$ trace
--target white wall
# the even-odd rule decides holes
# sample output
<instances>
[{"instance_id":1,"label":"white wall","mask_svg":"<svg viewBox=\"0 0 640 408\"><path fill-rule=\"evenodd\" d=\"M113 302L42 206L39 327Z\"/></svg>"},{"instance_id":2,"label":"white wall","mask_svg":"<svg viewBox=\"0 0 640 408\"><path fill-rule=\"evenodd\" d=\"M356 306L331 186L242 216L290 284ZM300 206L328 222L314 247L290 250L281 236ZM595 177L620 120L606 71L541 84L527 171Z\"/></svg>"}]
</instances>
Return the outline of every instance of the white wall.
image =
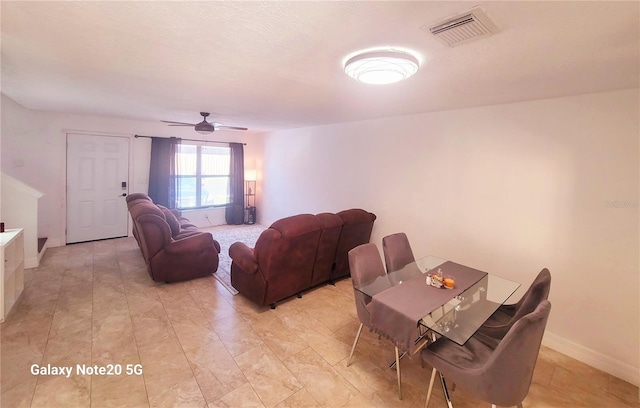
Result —
<instances>
[{"instance_id":1,"label":"white wall","mask_svg":"<svg viewBox=\"0 0 640 408\"><path fill-rule=\"evenodd\" d=\"M435 254L521 282L520 296L542 268L548 267L553 275L550 299L553 304L545 344L636 384L640 384L640 288L638 255L639 245L639 105L638 89L622 91L451 111L275 132L265 137L262 217L265 224L295 213L333 211L359 206L377 214L372 239L380 248L382 236L402 230L408 234L416 256Z\"/></svg>"},{"instance_id":2,"label":"white wall","mask_svg":"<svg viewBox=\"0 0 640 408\"><path fill-rule=\"evenodd\" d=\"M24 254L24 268L31 268L37 267L42 254L38 252L38 202L43 194L24 183L2 172L0 179L0 200L2 204L0 211L0 219L5 225L6 229L23 228Z\"/></svg>"},{"instance_id":3,"label":"white wall","mask_svg":"<svg viewBox=\"0 0 640 408\"><path fill-rule=\"evenodd\" d=\"M258 169L258 221L264 225L284 216L304 212L338 211L350 207L363 207L378 214L372 239L379 245L383 235L399 231L408 233L417 256L433 253L523 282L521 294L541 268L548 267L554 276L550 297L553 307L545 341L550 346L636 384L640 383L640 313L638 185L639 94L638 89L573 97L417 115L278 132L264 136L247 133L216 133L216 140L245 141L245 167ZM1 170L45 193L40 200L39 234L64 245L66 132L71 130L132 137L137 134L194 138L192 130L169 128L160 123L30 111L2 95ZM146 191L150 143L148 139L132 139L131 191ZM607 284L607 276L615 276L617 284Z\"/></svg>"},{"instance_id":4,"label":"white wall","mask_svg":"<svg viewBox=\"0 0 640 408\"><path fill-rule=\"evenodd\" d=\"M144 138L134 138L134 134L166 137L173 136L194 139L202 137L190 128L181 128L169 127L160 122L140 121L112 118L33 111L25 108L2 94L1 127L1 158L0 163L2 171L32 186L46 194L39 200L38 231L39 237L48 237L50 247L64 245L66 241L65 235L66 217L66 133L84 133L102 135L113 135L131 138L130 149L130 192L147 192L151 140ZM260 135L249 132L239 132L222 131L214 133L215 137L208 139L233 142L245 142L245 158L251 164L259 162L262 155L262 139ZM210 220L224 220L223 210L208 210ZM209 222L200 214L194 215L195 223L200 226L208 226Z\"/></svg>"}]
</instances>

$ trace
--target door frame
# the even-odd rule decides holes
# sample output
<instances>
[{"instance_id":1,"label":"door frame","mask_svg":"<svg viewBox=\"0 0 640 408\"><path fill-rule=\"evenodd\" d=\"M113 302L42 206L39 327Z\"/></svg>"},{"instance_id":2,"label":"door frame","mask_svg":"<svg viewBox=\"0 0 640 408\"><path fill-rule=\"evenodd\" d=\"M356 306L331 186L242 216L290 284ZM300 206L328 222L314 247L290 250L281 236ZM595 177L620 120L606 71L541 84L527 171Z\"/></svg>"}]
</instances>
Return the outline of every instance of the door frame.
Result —
<instances>
[{"instance_id":1,"label":"door frame","mask_svg":"<svg viewBox=\"0 0 640 408\"><path fill-rule=\"evenodd\" d=\"M134 145L132 142L134 135L132 134L115 133L74 130L68 129L70 130L63 130L64 136L64 183L63 206L62 210L64 221L62 239L62 246L71 245L67 243L68 221L68 159L68 143L69 135L93 136L100 137L116 137L128 140L127 162L127 196L132 187L131 177L133 162L132 150ZM131 225L129 215L127 210L126 228L127 230L127 237L131 235ZM103 238L107 240L112 238Z\"/></svg>"}]
</instances>

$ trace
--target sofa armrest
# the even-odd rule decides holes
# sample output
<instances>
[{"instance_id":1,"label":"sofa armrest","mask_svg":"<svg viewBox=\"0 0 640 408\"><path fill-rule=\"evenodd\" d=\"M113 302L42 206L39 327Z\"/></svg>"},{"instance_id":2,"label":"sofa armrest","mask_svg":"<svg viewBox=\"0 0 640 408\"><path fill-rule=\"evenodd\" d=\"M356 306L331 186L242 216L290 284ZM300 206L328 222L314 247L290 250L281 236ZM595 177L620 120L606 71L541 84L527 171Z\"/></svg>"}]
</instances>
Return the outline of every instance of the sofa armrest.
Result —
<instances>
[{"instance_id":1,"label":"sofa armrest","mask_svg":"<svg viewBox=\"0 0 640 408\"><path fill-rule=\"evenodd\" d=\"M173 241L164 247L164 249L167 253L172 255L187 252L196 252L211 248L216 249L213 238L210 233L200 233Z\"/></svg>"},{"instance_id":2,"label":"sofa armrest","mask_svg":"<svg viewBox=\"0 0 640 408\"><path fill-rule=\"evenodd\" d=\"M201 234L204 232L197 230L189 230L181 229L179 233L174 235L173 236L172 238L177 241L177 240L181 240L188 237Z\"/></svg>"},{"instance_id":3,"label":"sofa armrest","mask_svg":"<svg viewBox=\"0 0 640 408\"><path fill-rule=\"evenodd\" d=\"M221 252L221 248L220 243L216 240L215 239L213 240L214 246L218 254Z\"/></svg>"},{"instance_id":4,"label":"sofa armrest","mask_svg":"<svg viewBox=\"0 0 640 408\"><path fill-rule=\"evenodd\" d=\"M238 264L240 268L248 273L253 274L257 272L258 268L258 264L254 254L254 251L245 244L241 242L235 242L230 246L229 251L229 255L234 263Z\"/></svg>"},{"instance_id":5,"label":"sofa armrest","mask_svg":"<svg viewBox=\"0 0 640 408\"><path fill-rule=\"evenodd\" d=\"M134 222L137 227L137 233L144 248L143 253L147 260L153 257L167 245L171 242L171 230L165 219L160 216L155 214L144 213L137 216Z\"/></svg>"}]
</instances>

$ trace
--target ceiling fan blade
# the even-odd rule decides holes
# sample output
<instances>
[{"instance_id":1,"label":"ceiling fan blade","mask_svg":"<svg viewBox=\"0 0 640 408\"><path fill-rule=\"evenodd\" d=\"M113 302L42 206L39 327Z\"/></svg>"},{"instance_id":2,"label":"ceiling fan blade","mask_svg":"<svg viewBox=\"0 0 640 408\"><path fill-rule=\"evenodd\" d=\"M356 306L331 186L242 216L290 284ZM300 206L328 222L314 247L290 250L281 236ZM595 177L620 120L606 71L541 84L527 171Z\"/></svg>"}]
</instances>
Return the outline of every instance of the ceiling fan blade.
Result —
<instances>
[{"instance_id":1,"label":"ceiling fan blade","mask_svg":"<svg viewBox=\"0 0 640 408\"><path fill-rule=\"evenodd\" d=\"M166 123L170 126L190 126L194 127L196 131L212 132L215 130L234 130L245 131L249 129L245 127L226 126L221 123L217 122L209 122L205 119L210 115L206 112L200 112L203 118L202 122L196 123L190 123L170 121L162 120L162 122Z\"/></svg>"},{"instance_id":2,"label":"ceiling fan blade","mask_svg":"<svg viewBox=\"0 0 640 408\"><path fill-rule=\"evenodd\" d=\"M238 130L242 130L244 131L249 129L245 127L226 126L220 125L216 125L215 128L217 130Z\"/></svg>"},{"instance_id":3,"label":"ceiling fan blade","mask_svg":"<svg viewBox=\"0 0 640 408\"><path fill-rule=\"evenodd\" d=\"M197 124L186 123L184 122L180 122L168 121L162 120L161 122L177 125L194 126Z\"/></svg>"}]
</instances>

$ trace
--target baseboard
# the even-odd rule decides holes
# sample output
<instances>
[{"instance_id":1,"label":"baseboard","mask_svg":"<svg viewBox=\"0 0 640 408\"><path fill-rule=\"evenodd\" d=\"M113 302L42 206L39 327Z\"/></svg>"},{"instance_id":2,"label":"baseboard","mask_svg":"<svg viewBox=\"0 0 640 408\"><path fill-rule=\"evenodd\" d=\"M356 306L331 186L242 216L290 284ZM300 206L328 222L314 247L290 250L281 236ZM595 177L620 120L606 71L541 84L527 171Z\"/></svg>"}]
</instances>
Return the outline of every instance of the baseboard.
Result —
<instances>
[{"instance_id":1,"label":"baseboard","mask_svg":"<svg viewBox=\"0 0 640 408\"><path fill-rule=\"evenodd\" d=\"M33 257L35 258L25 258L24 261L24 268L27 269L35 268L39 266L39 261L38 257Z\"/></svg>"},{"instance_id":2,"label":"baseboard","mask_svg":"<svg viewBox=\"0 0 640 408\"><path fill-rule=\"evenodd\" d=\"M543 340L543 345L591 366L637 386L640 386L640 368L612 358L608 356L590 349L549 332L545 332Z\"/></svg>"},{"instance_id":3,"label":"baseboard","mask_svg":"<svg viewBox=\"0 0 640 408\"><path fill-rule=\"evenodd\" d=\"M63 246L65 246L65 243L59 239L52 238L48 238L47 242L46 247L51 248Z\"/></svg>"}]
</instances>

